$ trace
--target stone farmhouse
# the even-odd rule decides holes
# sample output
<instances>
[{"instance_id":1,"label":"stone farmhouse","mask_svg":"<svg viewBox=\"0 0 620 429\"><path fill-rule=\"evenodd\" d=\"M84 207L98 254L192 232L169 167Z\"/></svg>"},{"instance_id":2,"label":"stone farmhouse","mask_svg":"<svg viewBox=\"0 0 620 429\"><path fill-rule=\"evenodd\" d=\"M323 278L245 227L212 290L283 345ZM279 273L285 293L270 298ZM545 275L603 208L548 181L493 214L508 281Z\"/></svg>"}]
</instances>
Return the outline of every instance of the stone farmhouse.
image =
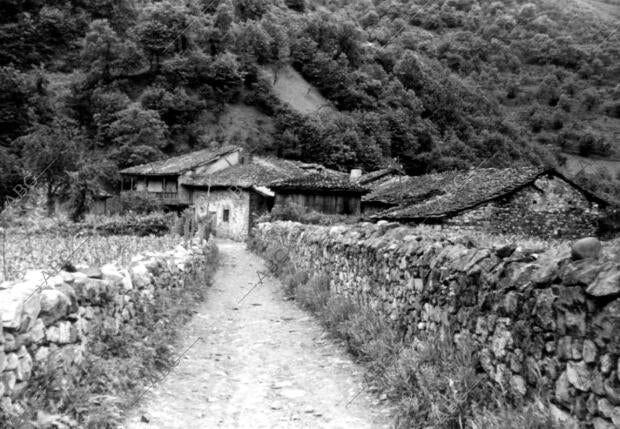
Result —
<instances>
[{"instance_id":1,"label":"stone farmhouse","mask_svg":"<svg viewBox=\"0 0 620 429\"><path fill-rule=\"evenodd\" d=\"M183 176L194 174L211 174L244 161L242 148L234 146L226 146L217 150L207 149L201 150L155 162L135 166L120 171L122 178L121 192L132 191L143 191L155 196L161 200L162 204L172 209L185 209L191 204L191 196L187 189L178 184Z\"/></svg>"},{"instance_id":2,"label":"stone farmhouse","mask_svg":"<svg viewBox=\"0 0 620 429\"><path fill-rule=\"evenodd\" d=\"M279 200L278 193L271 185L275 182L302 177L315 174L320 171L327 176L336 176L340 177L344 174L332 170L328 170L318 164L311 164L271 157L252 156L247 158L247 161L216 172L212 174L195 174L184 177L181 181L181 186L189 190L192 203L196 211L197 216L203 218L207 216L214 222L217 235L234 239L242 239L246 237L253 226L257 217L270 211Z\"/></svg>"},{"instance_id":3,"label":"stone farmhouse","mask_svg":"<svg viewBox=\"0 0 620 429\"><path fill-rule=\"evenodd\" d=\"M597 234L599 223L604 210L613 203L579 186L556 170L531 167L501 169L489 168L447 172L413 177L397 175L392 175L366 183L373 190L363 197L362 203L365 216L372 220L384 220L414 223L439 224L480 229L500 233L515 233L545 237L577 237Z\"/></svg>"},{"instance_id":4,"label":"stone farmhouse","mask_svg":"<svg viewBox=\"0 0 620 429\"><path fill-rule=\"evenodd\" d=\"M360 214L360 197L365 190L358 185L351 183L347 174L328 169L320 165L269 157L252 156L239 147L225 147L217 150L203 150L165 160L132 167L121 171L123 178L122 192L141 191L155 195L171 210L193 209L197 218L211 222L217 236L241 240L247 236L259 216L270 211L275 205L294 201L308 208L327 213Z\"/></svg>"}]
</instances>

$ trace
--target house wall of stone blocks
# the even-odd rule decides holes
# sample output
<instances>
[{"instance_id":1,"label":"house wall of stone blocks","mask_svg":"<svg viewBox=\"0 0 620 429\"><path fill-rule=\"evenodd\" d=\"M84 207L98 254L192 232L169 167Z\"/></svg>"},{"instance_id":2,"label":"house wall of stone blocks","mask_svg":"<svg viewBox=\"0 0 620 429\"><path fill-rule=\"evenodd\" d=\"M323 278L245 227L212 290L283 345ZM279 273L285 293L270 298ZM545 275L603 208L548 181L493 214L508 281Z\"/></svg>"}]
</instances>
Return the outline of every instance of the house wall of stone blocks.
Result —
<instances>
[{"instance_id":1,"label":"house wall of stone blocks","mask_svg":"<svg viewBox=\"0 0 620 429\"><path fill-rule=\"evenodd\" d=\"M601 212L596 204L589 201L582 193L560 178L556 177L541 177L532 184L504 198L490 202L446 220L444 224L465 227L474 227L494 233L529 235L547 238L571 238L596 235Z\"/></svg>"}]
</instances>

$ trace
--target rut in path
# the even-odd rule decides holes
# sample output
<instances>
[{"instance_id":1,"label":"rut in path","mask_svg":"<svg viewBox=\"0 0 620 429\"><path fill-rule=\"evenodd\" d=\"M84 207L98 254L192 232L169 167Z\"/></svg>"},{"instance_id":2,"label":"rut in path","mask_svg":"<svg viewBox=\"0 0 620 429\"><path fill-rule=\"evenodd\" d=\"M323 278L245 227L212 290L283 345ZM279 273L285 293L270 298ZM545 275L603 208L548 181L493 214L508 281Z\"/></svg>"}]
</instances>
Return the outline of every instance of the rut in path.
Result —
<instances>
[{"instance_id":1,"label":"rut in path","mask_svg":"<svg viewBox=\"0 0 620 429\"><path fill-rule=\"evenodd\" d=\"M291 302L283 300L280 283L269 276L238 305L239 300L259 281L258 270L264 270L263 260L245 250L245 244L224 241L217 244L220 250L220 266L206 300L187 327L178 350L184 350L201 337L166 378L148 392L141 403L131 414L125 427L133 428L390 428L390 409L364 390L363 370L351 361L341 345L336 344L314 319Z\"/></svg>"}]
</instances>

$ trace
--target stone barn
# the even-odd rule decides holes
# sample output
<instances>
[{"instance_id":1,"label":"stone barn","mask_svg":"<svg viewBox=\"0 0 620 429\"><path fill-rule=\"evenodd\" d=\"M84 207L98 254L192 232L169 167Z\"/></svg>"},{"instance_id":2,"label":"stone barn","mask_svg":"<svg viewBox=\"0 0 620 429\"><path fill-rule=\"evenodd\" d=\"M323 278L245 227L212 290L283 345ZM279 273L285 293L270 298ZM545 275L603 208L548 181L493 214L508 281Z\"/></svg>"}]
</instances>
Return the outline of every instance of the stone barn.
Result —
<instances>
[{"instance_id":1,"label":"stone barn","mask_svg":"<svg viewBox=\"0 0 620 429\"><path fill-rule=\"evenodd\" d=\"M492 168L448 172L414 177L394 178L374 189L367 197L365 204L369 204L373 209L384 208L374 213L369 208L367 214L371 220L386 220L410 223L431 223L485 230L490 232L539 236L544 238L559 237L569 238L596 235L603 212L611 203L597 195L579 186L556 170L524 167L519 168L496 169Z\"/></svg>"},{"instance_id":2,"label":"stone barn","mask_svg":"<svg viewBox=\"0 0 620 429\"><path fill-rule=\"evenodd\" d=\"M368 191L353 180L346 174L326 169L299 177L280 181L270 184L270 188L275 192L275 204L282 205L293 203L311 210L327 214L333 214L359 216L361 212L361 196Z\"/></svg>"},{"instance_id":3,"label":"stone barn","mask_svg":"<svg viewBox=\"0 0 620 429\"><path fill-rule=\"evenodd\" d=\"M315 164L310 164L271 157L251 156L246 163L234 165L209 175L200 174L188 175L181 180L181 186L187 189L190 195L190 201L196 211L197 218L210 218L215 229L216 236L239 240L246 238L258 217L270 211L275 201L275 193L267 186L274 181L292 178L305 175L322 167Z\"/></svg>"}]
</instances>

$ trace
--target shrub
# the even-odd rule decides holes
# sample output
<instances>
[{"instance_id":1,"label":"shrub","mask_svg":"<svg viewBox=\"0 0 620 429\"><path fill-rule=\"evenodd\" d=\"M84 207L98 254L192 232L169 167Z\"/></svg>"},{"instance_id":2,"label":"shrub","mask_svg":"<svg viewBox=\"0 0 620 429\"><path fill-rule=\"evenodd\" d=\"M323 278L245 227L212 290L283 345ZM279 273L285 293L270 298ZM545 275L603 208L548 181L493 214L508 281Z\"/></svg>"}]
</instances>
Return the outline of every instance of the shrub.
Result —
<instances>
[{"instance_id":1,"label":"shrub","mask_svg":"<svg viewBox=\"0 0 620 429\"><path fill-rule=\"evenodd\" d=\"M324 225L331 225L339 223L353 223L360 220L356 217L344 215L334 215L326 214L310 210L296 203L288 203L286 204L279 204L275 206L269 214L261 216L257 221L262 222L274 221L278 220L300 222L300 223Z\"/></svg>"},{"instance_id":2,"label":"shrub","mask_svg":"<svg viewBox=\"0 0 620 429\"><path fill-rule=\"evenodd\" d=\"M608 116L620 119L620 100L615 101L609 102L603 105L603 110L607 116Z\"/></svg>"},{"instance_id":3,"label":"shrub","mask_svg":"<svg viewBox=\"0 0 620 429\"><path fill-rule=\"evenodd\" d=\"M592 88L588 88L582 92L582 102L584 107L586 111L590 111L594 109L600 102L600 98L598 92Z\"/></svg>"},{"instance_id":4,"label":"shrub","mask_svg":"<svg viewBox=\"0 0 620 429\"><path fill-rule=\"evenodd\" d=\"M150 193L137 191L122 192L120 198L121 212L132 212L140 214L146 214L162 209L161 201L157 197Z\"/></svg>"},{"instance_id":5,"label":"shrub","mask_svg":"<svg viewBox=\"0 0 620 429\"><path fill-rule=\"evenodd\" d=\"M154 213L147 215L131 215L119 216L107 218L93 225L94 229L98 232L104 235L135 235L139 236L156 235L163 235L169 233L172 229L177 216L161 213Z\"/></svg>"}]
</instances>

